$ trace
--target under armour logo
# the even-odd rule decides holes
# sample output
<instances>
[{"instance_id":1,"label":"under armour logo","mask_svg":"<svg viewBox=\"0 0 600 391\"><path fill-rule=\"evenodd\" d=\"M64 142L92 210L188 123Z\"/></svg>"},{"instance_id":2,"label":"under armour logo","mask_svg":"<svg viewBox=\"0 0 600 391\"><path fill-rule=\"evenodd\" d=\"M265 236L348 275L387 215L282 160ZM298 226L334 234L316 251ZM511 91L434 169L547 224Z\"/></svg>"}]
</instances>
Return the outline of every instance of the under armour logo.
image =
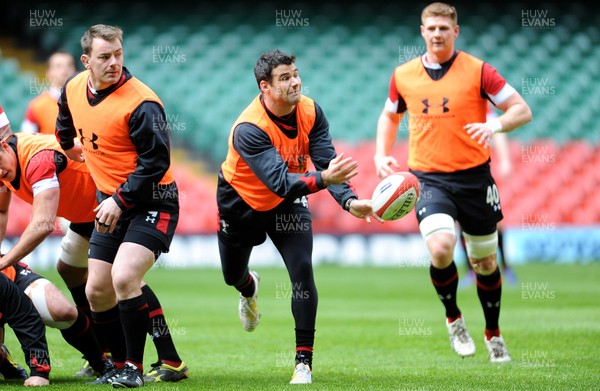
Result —
<instances>
[{"instance_id":1,"label":"under armour logo","mask_svg":"<svg viewBox=\"0 0 600 391\"><path fill-rule=\"evenodd\" d=\"M304 197L301 197L301 203L303 207L308 208L308 201L306 196L302 196Z\"/></svg>"},{"instance_id":2,"label":"under armour logo","mask_svg":"<svg viewBox=\"0 0 600 391\"><path fill-rule=\"evenodd\" d=\"M226 221L221 219L220 222L221 232L227 234L228 234L227 230L229 226L229 225Z\"/></svg>"},{"instance_id":3,"label":"under armour logo","mask_svg":"<svg viewBox=\"0 0 600 391\"><path fill-rule=\"evenodd\" d=\"M418 212L419 217L420 216L424 214L426 211L426 207L421 208Z\"/></svg>"},{"instance_id":4,"label":"under armour logo","mask_svg":"<svg viewBox=\"0 0 600 391\"><path fill-rule=\"evenodd\" d=\"M150 222L152 224L156 223L155 222L156 216L157 218L158 212L156 211L150 211L149 210L148 215L145 220L146 222Z\"/></svg>"},{"instance_id":5,"label":"under armour logo","mask_svg":"<svg viewBox=\"0 0 600 391\"><path fill-rule=\"evenodd\" d=\"M435 108L441 107L443 113L449 112L449 110L446 106L447 102L448 103L449 99L444 97L441 105L437 105L431 104L429 103L429 99L425 99L421 101L425 106L425 107L422 112L425 114L430 114L430 109Z\"/></svg>"},{"instance_id":6,"label":"under armour logo","mask_svg":"<svg viewBox=\"0 0 600 391\"><path fill-rule=\"evenodd\" d=\"M81 145L85 145L85 141L92 144L92 148L93 150L97 150L99 148L98 144L95 143L96 140L98 140L99 136L92 132L91 134L92 136L91 138L84 136L83 133L82 129L78 129L78 131L80 135L80 141Z\"/></svg>"}]
</instances>

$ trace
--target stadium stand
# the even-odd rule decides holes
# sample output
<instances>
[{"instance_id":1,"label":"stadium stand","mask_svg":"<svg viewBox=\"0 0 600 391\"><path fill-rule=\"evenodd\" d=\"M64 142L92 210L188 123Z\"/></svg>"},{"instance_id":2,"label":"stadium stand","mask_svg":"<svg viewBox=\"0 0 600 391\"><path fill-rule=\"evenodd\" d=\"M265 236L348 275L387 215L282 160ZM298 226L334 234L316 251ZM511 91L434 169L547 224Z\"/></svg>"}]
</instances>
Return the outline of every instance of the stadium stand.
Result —
<instances>
[{"instance_id":1,"label":"stadium stand","mask_svg":"<svg viewBox=\"0 0 600 391\"><path fill-rule=\"evenodd\" d=\"M38 50L40 58L60 47L79 54L79 38L87 26L101 22L121 25L125 32L126 66L154 89L164 101L173 136L173 146L188 150L192 159L202 163L203 170L181 169L178 177L187 199L182 199L183 218L178 229L181 233L214 232L216 213L214 202L215 172L225 155L229 127L257 90L251 70L258 55L266 50L276 48L296 53L306 95L316 100L325 109L338 149L359 159L362 172L354 182L359 194L366 197L377 183L372 160L376 122L384 101L390 76L394 66L425 51L418 32L420 4L326 2L318 5L299 4L292 7L270 2L253 5L241 2L222 4L200 2L192 6L155 9L155 2L136 2L126 6L119 3L105 2L95 4L71 3L56 7L54 17L62 20L61 28L31 28L30 6L11 4L0 20L4 26L0 32ZM504 186L506 224L519 226L524 219L547 218L562 224L591 224L600 220L600 203L593 190L600 184L600 135L596 125L600 112L600 90L594 81L600 76L600 30L597 17L577 3L532 5L519 2L464 4L458 2L461 33L456 46L491 62L527 100L534 112L534 121L510 135L515 175ZM362 230L416 231L416 220L412 216L382 227L365 227L358 221L339 212L326 192L310 196L316 230L343 232ZM13 122L18 123L32 94L30 90L31 78L41 76L22 72L16 60L1 56L0 61L0 81L3 86L3 103ZM523 15L533 8L547 12L537 20L554 21L554 26L543 28L527 25ZM301 27L282 27L282 11L294 11L286 17L303 22ZM397 150L404 154L407 131L401 125Z\"/></svg>"}]
</instances>

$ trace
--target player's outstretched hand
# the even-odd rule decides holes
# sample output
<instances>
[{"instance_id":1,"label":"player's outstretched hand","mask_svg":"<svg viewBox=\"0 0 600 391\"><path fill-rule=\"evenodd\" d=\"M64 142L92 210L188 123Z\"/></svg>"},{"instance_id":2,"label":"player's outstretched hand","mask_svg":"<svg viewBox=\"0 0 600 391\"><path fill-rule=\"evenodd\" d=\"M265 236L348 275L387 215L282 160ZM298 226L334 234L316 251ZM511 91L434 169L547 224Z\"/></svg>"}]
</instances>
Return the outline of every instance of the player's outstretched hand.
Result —
<instances>
[{"instance_id":1,"label":"player's outstretched hand","mask_svg":"<svg viewBox=\"0 0 600 391\"><path fill-rule=\"evenodd\" d=\"M395 158L391 156L375 155L374 158L376 172L379 178L383 179L397 171L400 167Z\"/></svg>"},{"instance_id":2,"label":"player's outstretched hand","mask_svg":"<svg viewBox=\"0 0 600 391\"><path fill-rule=\"evenodd\" d=\"M358 200L360 199L355 199L350 202L349 207L349 212L354 216L358 218L365 219L370 224L372 216L377 222L383 223L384 221L380 217L373 213L372 206L372 202L370 199L366 199Z\"/></svg>"},{"instance_id":3,"label":"player's outstretched hand","mask_svg":"<svg viewBox=\"0 0 600 391\"><path fill-rule=\"evenodd\" d=\"M321 176L323 183L327 186L334 184L342 184L358 174L357 167L358 169L358 162L351 157L345 158L341 152L338 156L331 160L327 169L321 172Z\"/></svg>"}]
</instances>

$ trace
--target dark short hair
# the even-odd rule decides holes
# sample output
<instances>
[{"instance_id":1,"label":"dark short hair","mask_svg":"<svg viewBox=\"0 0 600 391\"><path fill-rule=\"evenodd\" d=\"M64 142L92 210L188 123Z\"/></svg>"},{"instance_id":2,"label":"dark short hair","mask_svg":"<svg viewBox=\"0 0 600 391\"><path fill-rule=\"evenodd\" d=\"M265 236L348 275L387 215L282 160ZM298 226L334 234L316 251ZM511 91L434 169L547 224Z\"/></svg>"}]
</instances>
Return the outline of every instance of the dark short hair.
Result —
<instances>
[{"instance_id":1,"label":"dark short hair","mask_svg":"<svg viewBox=\"0 0 600 391\"><path fill-rule=\"evenodd\" d=\"M271 50L273 51L268 51L262 54L256 63L254 68L254 72L257 83L260 88L260 82L264 80L270 83L272 82L272 73L273 69L280 65L290 65L296 62L296 55L283 53L279 50Z\"/></svg>"}]
</instances>

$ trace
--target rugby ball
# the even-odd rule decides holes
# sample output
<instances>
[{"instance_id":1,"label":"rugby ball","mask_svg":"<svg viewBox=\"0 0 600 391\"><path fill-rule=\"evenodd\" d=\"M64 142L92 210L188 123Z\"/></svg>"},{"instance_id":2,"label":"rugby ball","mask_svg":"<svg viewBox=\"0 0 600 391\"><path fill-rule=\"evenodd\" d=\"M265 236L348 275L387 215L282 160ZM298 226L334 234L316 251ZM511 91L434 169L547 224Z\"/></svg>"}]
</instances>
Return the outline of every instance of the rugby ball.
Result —
<instances>
[{"instance_id":1,"label":"rugby ball","mask_svg":"<svg viewBox=\"0 0 600 391\"><path fill-rule=\"evenodd\" d=\"M396 172L381 180L374 190L372 197L372 206L373 212L384 220L389 221L400 219L410 212L414 207L419 196L419 183L418 179L414 174L407 172Z\"/></svg>"}]
</instances>

